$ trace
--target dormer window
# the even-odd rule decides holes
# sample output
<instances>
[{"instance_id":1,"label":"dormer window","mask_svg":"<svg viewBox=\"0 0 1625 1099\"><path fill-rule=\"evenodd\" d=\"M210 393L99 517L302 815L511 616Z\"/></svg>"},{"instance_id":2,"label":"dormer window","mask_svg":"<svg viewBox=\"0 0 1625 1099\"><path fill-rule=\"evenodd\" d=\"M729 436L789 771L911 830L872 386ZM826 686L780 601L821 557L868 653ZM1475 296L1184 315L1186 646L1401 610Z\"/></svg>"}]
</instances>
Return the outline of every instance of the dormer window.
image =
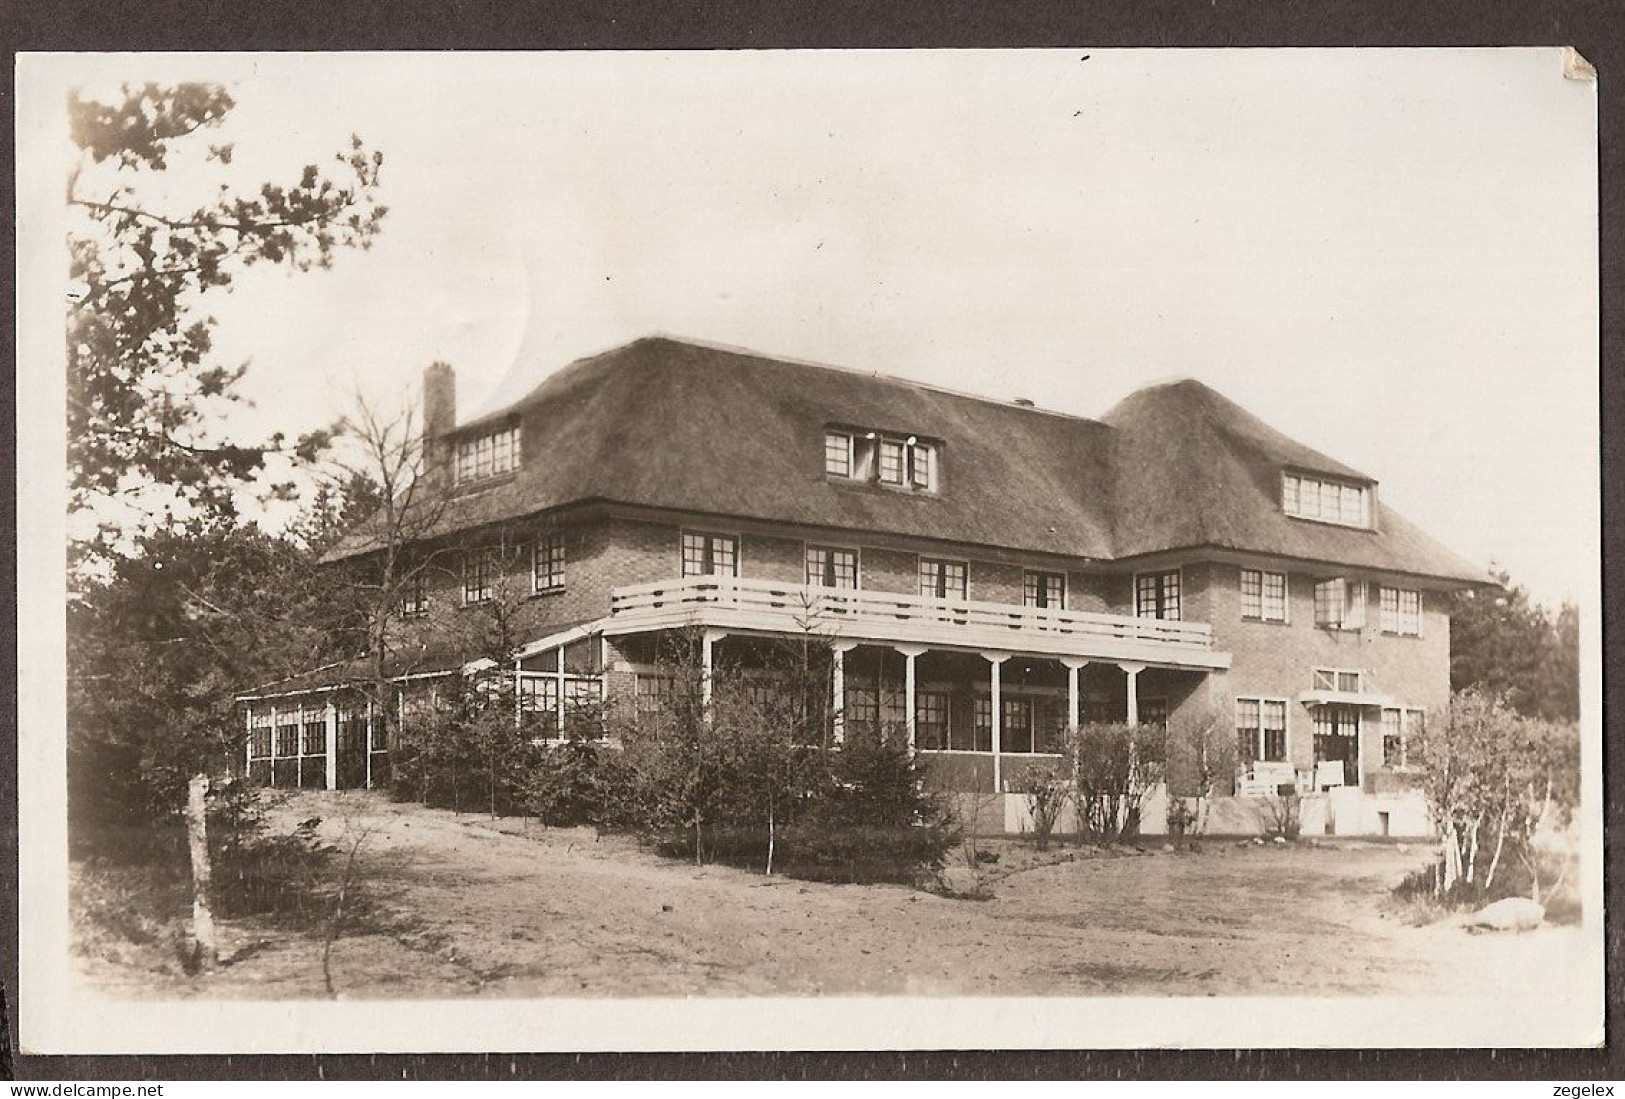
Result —
<instances>
[{"instance_id":1,"label":"dormer window","mask_svg":"<svg viewBox=\"0 0 1625 1099\"><path fill-rule=\"evenodd\" d=\"M1298 518L1353 527L1366 528L1371 527L1371 486L1364 484L1289 472L1283 475L1282 503L1285 514Z\"/></svg>"},{"instance_id":2,"label":"dormer window","mask_svg":"<svg viewBox=\"0 0 1625 1099\"><path fill-rule=\"evenodd\" d=\"M508 427L462 438L457 442L456 481L459 485L483 480L514 472L519 467L521 458L520 431L518 424Z\"/></svg>"},{"instance_id":3,"label":"dormer window","mask_svg":"<svg viewBox=\"0 0 1625 1099\"><path fill-rule=\"evenodd\" d=\"M825 434L825 474L831 478L877 484L904 491L932 492L937 490L938 468L938 445L915 436L904 436L864 430L828 429Z\"/></svg>"}]
</instances>

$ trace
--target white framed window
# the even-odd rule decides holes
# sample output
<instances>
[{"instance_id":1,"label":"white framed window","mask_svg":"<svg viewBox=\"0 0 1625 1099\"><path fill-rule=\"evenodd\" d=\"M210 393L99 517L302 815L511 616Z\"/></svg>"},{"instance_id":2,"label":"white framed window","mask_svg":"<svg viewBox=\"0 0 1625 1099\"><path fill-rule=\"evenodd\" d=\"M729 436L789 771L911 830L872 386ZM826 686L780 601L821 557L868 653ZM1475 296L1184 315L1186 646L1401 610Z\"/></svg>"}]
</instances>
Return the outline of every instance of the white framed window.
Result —
<instances>
[{"instance_id":1,"label":"white framed window","mask_svg":"<svg viewBox=\"0 0 1625 1099\"><path fill-rule=\"evenodd\" d=\"M950 697L946 692L930 691L917 691L915 701L916 749L923 751L943 750L950 747Z\"/></svg>"},{"instance_id":2,"label":"white framed window","mask_svg":"<svg viewBox=\"0 0 1625 1099\"><path fill-rule=\"evenodd\" d=\"M908 459L910 484L918 491L935 491L936 485L937 448L933 444L915 441L909 445Z\"/></svg>"},{"instance_id":3,"label":"white framed window","mask_svg":"<svg viewBox=\"0 0 1625 1099\"><path fill-rule=\"evenodd\" d=\"M845 589L856 589L859 584L859 563L858 552L854 549L810 545L805 548L806 583L810 586Z\"/></svg>"},{"instance_id":4,"label":"white framed window","mask_svg":"<svg viewBox=\"0 0 1625 1099\"><path fill-rule=\"evenodd\" d=\"M488 601L493 597L495 584L501 570L501 558L499 549L493 546L474 549L463 553L461 565L464 604L474 604Z\"/></svg>"},{"instance_id":5,"label":"white framed window","mask_svg":"<svg viewBox=\"0 0 1625 1099\"><path fill-rule=\"evenodd\" d=\"M458 484L465 484L513 472L519 468L521 461L520 426L515 425L459 439L456 445L455 480Z\"/></svg>"},{"instance_id":6,"label":"white framed window","mask_svg":"<svg viewBox=\"0 0 1625 1099\"><path fill-rule=\"evenodd\" d=\"M1284 762L1288 759L1287 736L1287 700L1263 697L1237 697L1236 702L1236 723L1238 758L1244 763L1259 762Z\"/></svg>"},{"instance_id":7,"label":"white framed window","mask_svg":"<svg viewBox=\"0 0 1625 1099\"><path fill-rule=\"evenodd\" d=\"M681 564L683 577L713 575L738 576L738 538L733 535L684 531L681 536Z\"/></svg>"},{"instance_id":8,"label":"white framed window","mask_svg":"<svg viewBox=\"0 0 1625 1099\"><path fill-rule=\"evenodd\" d=\"M1167 572L1151 573L1140 573L1135 575L1135 617L1174 620L1181 620L1181 580L1180 571L1176 569Z\"/></svg>"},{"instance_id":9,"label":"white framed window","mask_svg":"<svg viewBox=\"0 0 1625 1099\"><path fill-rule=\"evenodd\" d=\"M1421 636L1422 610L1421 592L1414 590L1381 587L1379 591L1380 625L1383 633L1404 636Z\"/></svg>"},{"instance_id":10,"label":"white framed window","mask_svg":"<svg viewBox=\"0 0 1625 1099\"><path fill-rule=\"evenodd\" d=\"M1362 630L1366 623L1367 588L1365 582L1340 577L1317 581L1314 591L1315 621L1318 627L1337 630Z\"/></svg>"},{"instance_id":11,"label":"white framed window","mask_svg":"<svg viewBox=\"0 0 1625 1099\"><path fill-rule=\"evenodd\" d=\"M425 574L420 571L403 580L398 606L399 615L403 618L412 618L425 616L430 608Z\"/></svg>"},{"instance_id":12,"label":"white framed window","mask_svg":"<svg viewBox=\"0 0 1625 1099\"><path fill-rule=\"evenodd\" d=\"M565 547L563 538L556 536L539 537L533 544L531 564L533 593L552 592L562 590L565 584Z\"/></svg>"},{"instance_id":13,"label":"white framed window","mask_svg":"<svg viewBox=\"0 0 1625 1099\"><path fill-rule=\"evenodd\" d=\"M1314 689L1336 691L1344 693L1360 693L1363 688L1363 672L1357 669L1315 668L1312 672L1312 681Z\"/></svg>"},{"instance_id":14,"label":"white framed window","mask_svg":"<svg viewBox=\"0 0 1625 1099\"><path fill-rule=\"evenodd\" d=\"M905 484L906 476L906 444L900 440L882 438L878 442L878 478L882 484L901 486Z\"/></svg>"},{"instance_id":15,"label":"white framed window","mask_svg":"<svg viewBox=\"0 0 1625 1099\"><path fill-rule=\"evenodd\" d=\"M844 478L851 478L854 474L854 447L852 435L848 432L834 431L825 431L825 471L827 475Z\"/></svg>"},{"instance_id":16,"label":"white framed window","mask_svg":"<svg viewBox=\"0 0 1625 1099\"><path fill-rule=\"evenodd\" d=\"M919 558L920 594L925 597L944 599L968 599L968 567L967 562L929 558Z\"/></svg>"},{"instance_id":17,"label":"white framed window","mask_svg":"<svg viewBox=\"0 0 1625 1099\"><path fill-rule=\"evenodd\" d=\"M1024 570L1024 606L1051 609L1064 609L1066 604L1067 586L1065 573Z\"/></svg>"},{"instance_id":18,"label":"white framed window","mask_svg":"<svg viewBox=\"0 0 1625 1099\"><path fill-rule=\"evenodd\" d=\"M1287 622L1287 574L1244 568L1240 572L1241 611L1243 618L1271 622Z\"/></svg>"},{"instance_id":19,"label":"white framed window","mask_svg":"<svg viewBox=\"0 0 1625 1099\"><path fill-rule=\"evenodd\" d=\"M1371 490L1369 485L1317 476L1288 472L1283 474L1282 491L1283 512L1292 517L1367 529L1371 526Z\"/></svg>"}]
</instances>

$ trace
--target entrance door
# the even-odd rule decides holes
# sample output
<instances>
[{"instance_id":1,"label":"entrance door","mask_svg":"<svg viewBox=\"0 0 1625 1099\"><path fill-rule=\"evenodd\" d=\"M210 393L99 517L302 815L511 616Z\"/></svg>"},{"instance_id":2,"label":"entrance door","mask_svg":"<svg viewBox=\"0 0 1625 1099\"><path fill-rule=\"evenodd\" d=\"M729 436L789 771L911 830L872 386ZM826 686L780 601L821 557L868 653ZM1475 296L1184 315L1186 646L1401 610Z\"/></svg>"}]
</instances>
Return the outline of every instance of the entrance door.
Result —
<instances>
[{"instance_id":1,"label":"entrance door","mask_svg":"<svg viewBox=\"0 0 1625 1099\"><path fill-rule=\"evenodd\" d=\"M1348 786L1358 786L1360 779L1359 750L1359 712L1357 707L1341 704L1324 704L1315 709L1314 749L1316 764L1316 782L1320 782L1320 764L1324 762L1342 763L1343 783Z\"/></svg>"}]
</instances>

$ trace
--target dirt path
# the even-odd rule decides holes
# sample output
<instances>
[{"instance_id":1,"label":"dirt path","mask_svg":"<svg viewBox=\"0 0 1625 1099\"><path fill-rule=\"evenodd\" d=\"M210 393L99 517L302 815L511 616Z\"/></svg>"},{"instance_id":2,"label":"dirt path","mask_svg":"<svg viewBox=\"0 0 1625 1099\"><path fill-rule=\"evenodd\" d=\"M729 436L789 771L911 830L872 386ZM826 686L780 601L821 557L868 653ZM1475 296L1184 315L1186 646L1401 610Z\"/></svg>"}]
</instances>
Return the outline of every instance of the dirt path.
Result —
<instances>
[{"instance_id":1,"label":"dirt path","mask_svg":"<svg viewBox=\"0 0 1625 1099\"><path fill-rule=\"evenodd\" d=\"M1010 995L1316 995L1514 991L1520 981L1563 979L1552 969L1579 964L1579 929L1558 927L1512 938L1474 937L1450 927L1413 928L1379 915L1378 905L1391 885L1428 856L1387 846L1212 846L1203 853L1075 854L1073 860L1023 871L998 882L988 902L949 899L900 887L822 885L661 859L621 840L393 804L378 796L301 794L278 812L287 822L320 815L330 837L345 827L373 829L357 863L376 916L339 939L331 957L335 983L343 997L907 994ZM319 941L239 924L228 929L228 945L244 955L204 982L142 989L149 994L248 997L322 995Z\"/></svg>"}]
</instances>

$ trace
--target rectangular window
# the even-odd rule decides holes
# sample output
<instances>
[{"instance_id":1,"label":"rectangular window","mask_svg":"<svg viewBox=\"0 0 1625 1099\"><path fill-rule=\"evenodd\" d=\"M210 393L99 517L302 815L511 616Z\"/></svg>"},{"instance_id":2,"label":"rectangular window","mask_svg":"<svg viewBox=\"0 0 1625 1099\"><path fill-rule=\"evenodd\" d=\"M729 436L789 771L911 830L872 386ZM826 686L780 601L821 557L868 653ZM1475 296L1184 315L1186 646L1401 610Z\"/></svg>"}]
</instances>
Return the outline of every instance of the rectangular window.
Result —
<instances>
[{"instance_id":1,"label":"rectangular window","mask_svg":"<svg viewBox=\"0 0 1625 1099\"><path fill-rule=\"evenodd\" d=\"M853 476L853 438L849 433L832 431L825 434L825 469L827 475L848 478Z\"/></svg>"},{"instance_id":2,"label":"rectangular window","mask_svg":"<svg viewBox=\"0 0 1625 1099\"><path fill-rule=\"evenodd\" d=\"M532 558L531 563L533 592L538 593L562 590L565 584L565 549L564 540L556 535L537 539L532 546Z\"/></svg>"},{"instance_id":3,"label":"rectangular window","mask_svg":"<svg viewBox=\"0 0 1625 1099\"><path fill-rule=\"evenodd\" d=\"M916 748L923 751L949 748L949 697L946 693L919 691L916 695Z\"/></svg>"},{"instance_id":4,"label":"rectangular window","mask_svg":"<svg viewBox=\"0 0 1625 1099\"><path fill-rule=\"evenodd\" d=\"M1033 704L1030 698L1001 698L1000 750L1007 753L1031 754L1034 750L1033 731Z\"/></svg>"},{"instance_id":5,"label":"rectangular window","mask_svg":"<svg viewBox=\"0 0 1625 1099\"><path fill-rule=\"evenodd\" d=\"M1024 602L1025 606L1052 609L1064 609L1066 598L1066 578L1064 574L1045 572L1029 571L1024 572Z\"/></svg>"},{"instance_id":6,"label":"rectangular window","mask_svg":"<svg viewBox=\"0 0 1625 1099\"><path fill-rule=\"evenodd\" d=\"M878 471L880 483L902 486L905 482L905 443L896 440L880 439L878 450Z\"/></svg>"},{"instance_id":7,"label":"rectangular window","mask_svg":"<svg viewBox=\"0 0 1625 1099\"><path fill-rule=\"evenodd\" d=\"M1159 726L1166 729L1168 721L1168 712L1166 698L1143 698L1138 700L1137 713L1140 724L1144 725Z\"/></svg>"},{"instance_id":8,"label":"rectangular window","mask_svg":"<svg viewBox=\"0 0 1625 1099\"><path fill-rule=\"evenodd\" d=\"M1312 682L1314 689L1352 693L1359 693L1363 688L1363 672L1356 670L1325 668L1314 668L1312 672Z\"/></svg>"},{"instance_id":9,"label":"rectangular window","mask_svg":"<svg viewBox=\"0 0 1625 1099\"><path fill-rule=\"evenodd\" d=\"M1421 592L1414 590L1381 587L1379 597L1382 632L1402 636L1421 636Z\"/></svg>"},{"instance_id":10,"label":"rectangular window","mask_svg":"<svg viewBox=\"0 0 1625 1099\"><path fill-rule=\"evenodd\" d=\"M1366 528L1371 527L1370 486L1292 473L1284 473L1282 491L1283 511L1290 516L1341 525Z\"/></svg>"},{"instance_id":11,"label":"rectangular window","mask_svg":"<svg viewBox=\"0 0 1625 1099\"><path fill-rule=\"evenodd\" d=\"M936 483L936 448L929 443L915 443L909 449L909 479L914 488L923 491L933 491Z\"/></svg>"},{"instance_id":12,"label":"rectangular window","mask_svg":"<svg viewBox=\"0 0 1625 1099\"><path fill-rule=\"evenodd\" d=\"M977 697L973 704L973 718L972 741L967 745L962 746L970 750L982 752L992 752L992 703L990 697Z\"/></svg>"},{"instance_id":13,"label":"rectangular window","mask_svg":"<svg viewBox=\"0 0 1625 1099\"><path fill-rule=\"evenodd\" d=\"M637 715L642 716L650 716L658 714L665 710L675 690L675 677L671 675L638 673L636 677L635 686Z\"/></svg>"},{"instance_id":14,"label":"rectangular window","mask_svg":"<svg viewBox=\"0 0 1625 1099\"><path fill-rule=\"evenodd\" d=\"M484 547L465 552L462 558L463 601L466 605L491 600L500 565L500 551L494 547Z\"/></svg>"},{"instance_id":15,"label":"rectangular window","mask_svg":"<svg viewBox=\"0 0 1625 1099\"><path fill-rule=\"evenodd\" d=\"M878 685L872 681L867 683L855 682L847 684L843 715L848 729L868 732L878 728L880 712Z\"/></svg>"},{"instance_id":16,"label":"rectangular window","mask_svg":"<svg viewBox=\"0 0 1625 1099\"><path fill-rule=\"evenodd\" d=\"M1244 618L1264 621L1285 622L1287 613L1287 583L1285 574L1251 569L1241 569L1240 584L1242 614Z\"/></svg>"},{"instance_id":17,"label":"rectangular window","mask_svg":"<svg viewBox=\"0 0 1625 1099\"><path fill-rule=\"evenodd\" d=\"M401 617L406 618L420 617L428 613L428 599L425 573L418 572L403 581L399 603L399 612Z\"/></svg>"},{"instance_id":18,"label":"rectangular window","mask_svg":"<svg viewBox=\"0 0 1625 1099\"><path fill-rule=\"evenodd\" d=\"M457 443L455 469L456 481L461 484L511 473L520 466L520 427L514 426L461 439Z\"/></svg>"},{"instance_id":19,"label":"rectangular window","mask_svg":"<svg viewBox=\"0 0 1625 1099\"><path fill-rule=\"evenodd\" d=\"M683 532L682 537L682 575L686 577L712 575L737 576L738 554L738 544L735 536L697 532Z\"/></svg>"},{"instance_id":20,"label":"rectangular window","mask_svg":"<svg viewBox=\"0 0 1625 1099\"><path fill-rule=\"evenodd\" d=\"M1317 582L1314 589L1315 620L1318 627L1339 630L1359 630L1365 626L1365 609L1367 598L1367 589L1364 581L1352 581L1345 578L1334 578Z\"/></svg>"},{"instance_id":21,"label":"rectangular window","mask_svg":"<svg viewBox=\"0 0 1625 1099\"><path fill-rule=\"evenodd\" d=\"M814 546L808 546L805 551L806 569L806 583L810 586L847 589L855 589L858 585L858 555L856 550Z\"/></svg>"},{"instance_id":22,"label":"rectangular window","mask_svg":"<svg viewBox=\"0 0 1625 1099\"><path fill-rule=\"evenodd\" d=\"M1408 749L1414 738L1423 731L1424 711L1416 708L1384 708L1382 712L1383 764L1388 767L1404 767L1408 761Z\"/></svg>"},{"instance_id":23,"label":"rectangular window","mask_svg":"<svg viewBox=\"0 0 1625 1099\"><path fill-rule=\"evenodd\" d=\"M1287 758L1286 731L1286 701L1277 699L1238 698L1236 705L1237 746L1240 759L1245 763L1258 762L1285 762Z\"/></svg>"},{"instance_id":24,"label":"rectangular window","mask_svg":"<svg viewBox=\"0 0 1625 1099\"><path fill-rule=\"evenodd\" d=\"M1180 598L1180 574L1177 569L1170 572L1137 574L1135 580L1135 604L1137 617L1176 620L1181 619Z\"/></svg>"},{"instance_id":25,"label":"rectangular window","mask_svg":"<svg viewBox=\"0 0 1625 1099\"><path fill-rule=\"evenodd\" d=\"M944 599L966 599L968 590L967 565L963 562L925 558L919 560L920 594L925 597Z\"/></svg>"}]
</instances>

